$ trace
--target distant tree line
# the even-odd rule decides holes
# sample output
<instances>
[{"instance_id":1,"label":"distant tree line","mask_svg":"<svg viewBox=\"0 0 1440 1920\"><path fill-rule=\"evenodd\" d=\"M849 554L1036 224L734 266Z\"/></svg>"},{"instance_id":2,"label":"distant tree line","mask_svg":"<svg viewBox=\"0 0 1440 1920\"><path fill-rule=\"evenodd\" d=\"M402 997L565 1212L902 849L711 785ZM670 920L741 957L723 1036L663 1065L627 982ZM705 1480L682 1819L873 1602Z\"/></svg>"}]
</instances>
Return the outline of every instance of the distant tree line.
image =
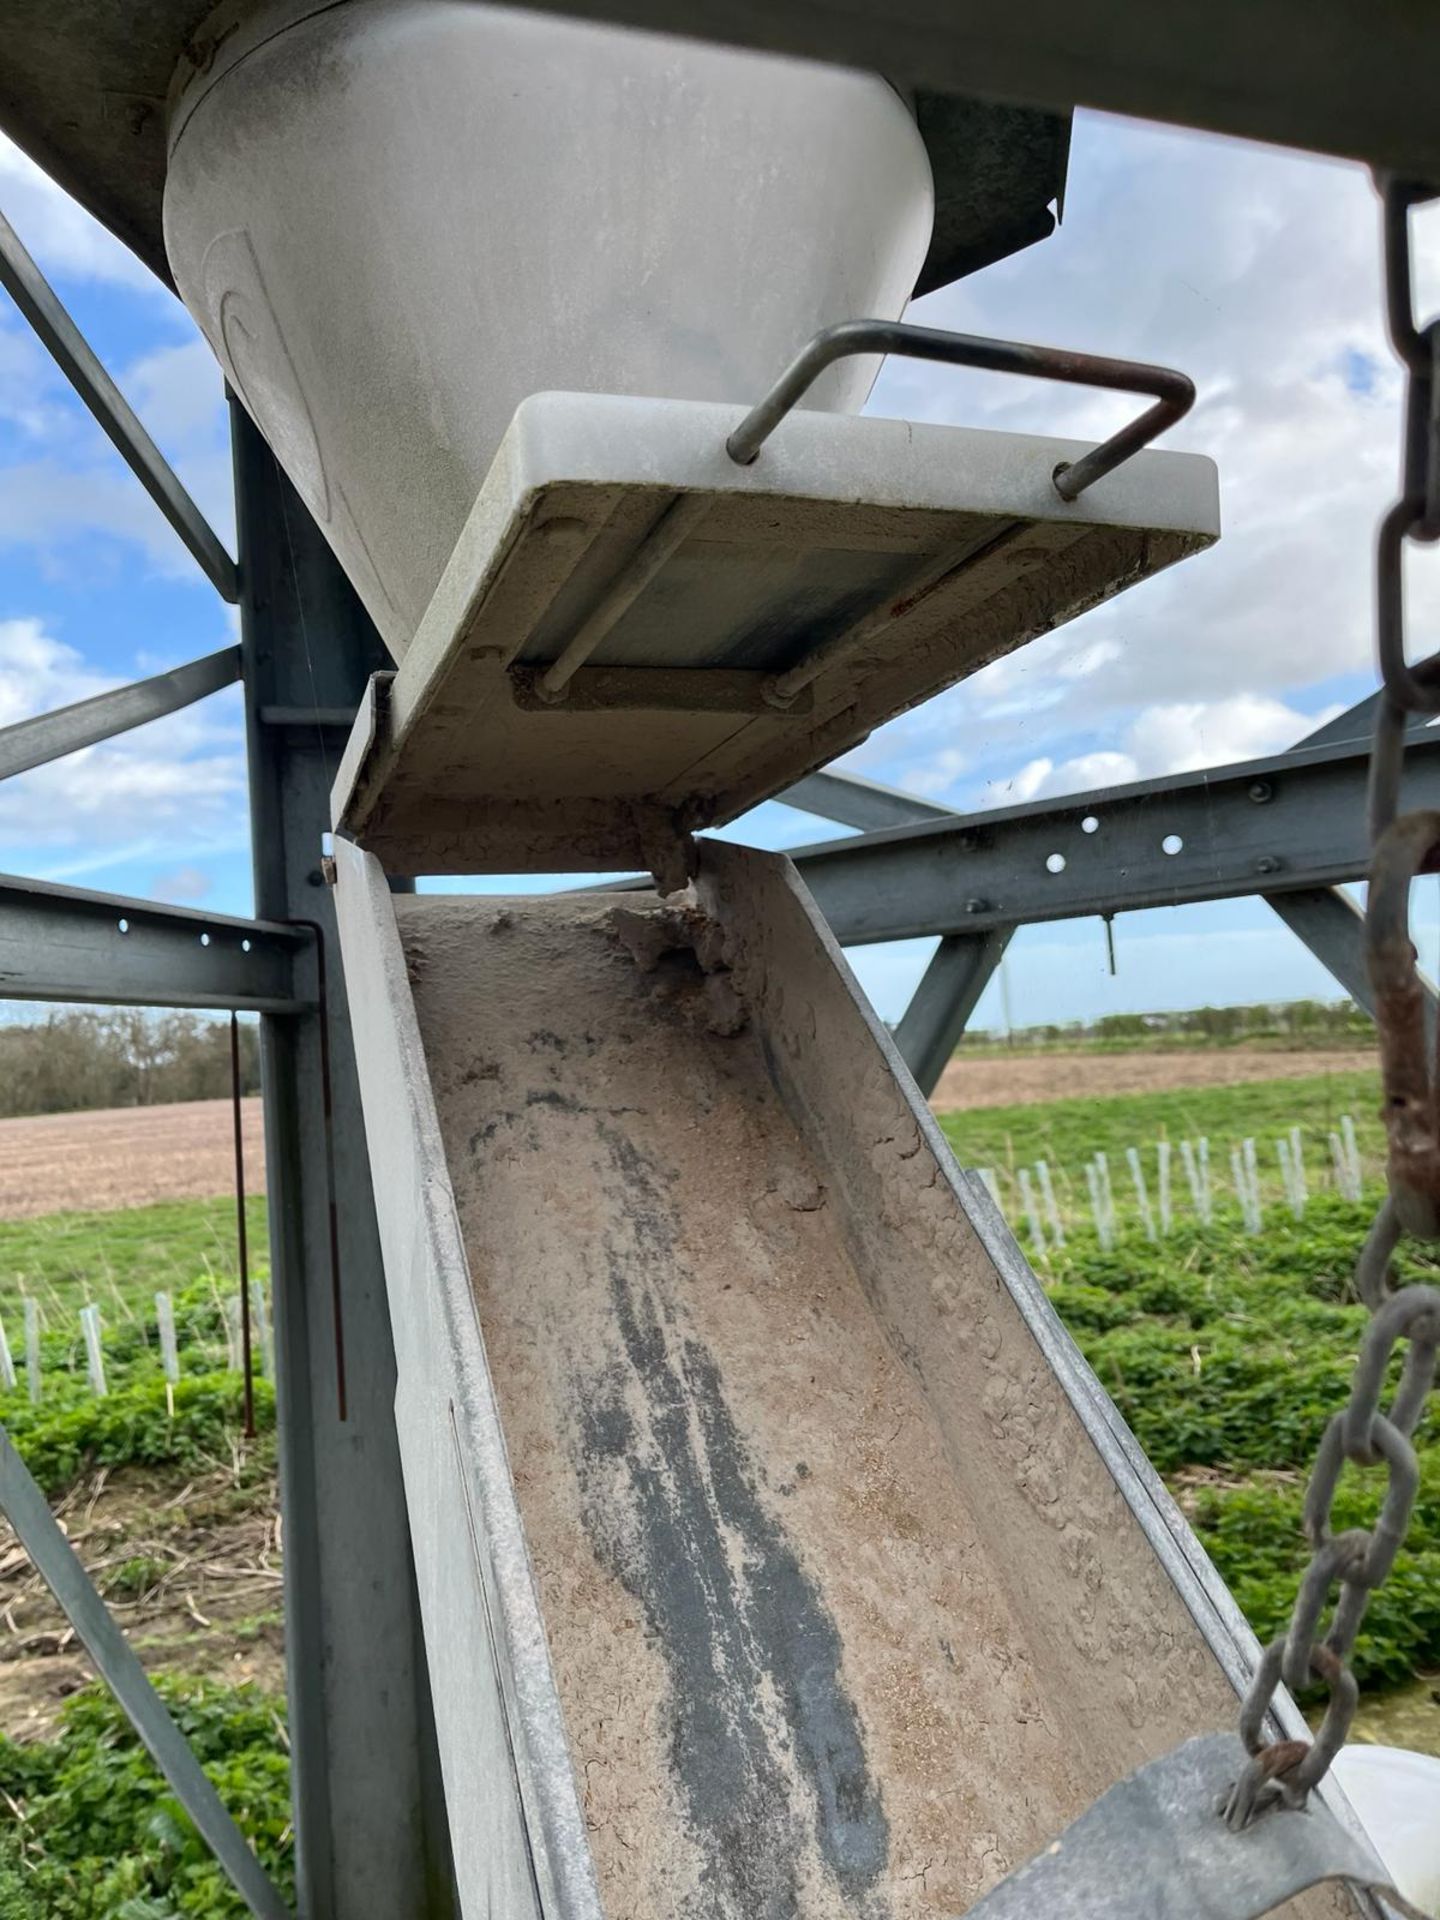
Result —
<instances>
[{"instance_id":1,"label":"distant tree line","mask_svg":"<svg viewBox=\"0 0 1440 1920\"><path fill-rule=\"evenodd\" d=\"M1023 1047L1088 1044L1100 1047L1142 1047L1168 1044L1216 1046L1258 1042L1300 1046L1353 1041L1367 1043L1374 1038L1373 1022L1351 1000L1347 999L1331 1003L1309 1000L1193 1009L1175 1012L1110 1014L1088 1023L1045 1024L1014 1030L1009 1043ZM971 1029L965 1038L978 1042L993 1042L1004 1037L994 1031Z\"/></svg>"},{"instance_id":2,"label":"distant tree line","mask_svg":"<svg viewBox=\"0 0 1440 1920\"><path fill-rule=\"evenodd\" d=\"M13 1116L170 1103L228 1096L231 1085L229 1021L187 1012L158 1012L136 1009L54 1011L43 1018L0 1025L0 1115ZM241 1021L240 1052L242 1092L259 1090L258 1031L255 1021Z\"/></svg>"}]
</instances>

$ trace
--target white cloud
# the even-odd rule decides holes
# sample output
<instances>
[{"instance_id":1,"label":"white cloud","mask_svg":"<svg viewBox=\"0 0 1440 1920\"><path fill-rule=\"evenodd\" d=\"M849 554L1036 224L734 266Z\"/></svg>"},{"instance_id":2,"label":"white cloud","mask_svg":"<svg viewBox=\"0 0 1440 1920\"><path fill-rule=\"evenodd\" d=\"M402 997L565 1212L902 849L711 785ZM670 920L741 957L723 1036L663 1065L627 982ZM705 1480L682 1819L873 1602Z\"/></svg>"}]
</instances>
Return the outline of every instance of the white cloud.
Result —
<instances>
[{"instance_id":1,"label":"white cloud","mask_svg":"<svg viewBox=\"0 0 1440 1920\"><path fill-rule=\"evenodd\" d=\"M178 903L192 903L205 897L213 890L212 876L194 866L183 866L170 871L156 874L152 878L149 891L152 898Z\"/></svg>"},{"instance_id":2,"label":"white cloud","mask_svg":"<svg viewBox=\"0 0 1440 1920\"><path fill-rule=\"evenodd\" d=\"M980 804L991 806L1022 804L1036 797L1046 790L1056 771L1054 763L1048 756L1041 756L1027 762L1010 776L985 782Z\"/></svg>"},{"instance_id":3,"label":"white cloud","mask_svg":"<svg viewBox=\"0 0 1440 1920\"><path fill-rule=\"evenodd\" d=\"M11 546L30 550L44 557L61 576L72 567L81 568L88 583L108 577L123 580L132 561L132 553L96 546L97 537L141 550L154 572L202 578L174 531L131 475L116 462L76 469L50 457L0 467L0 548Z\"/></svg>"},{"instance_id":4,"label":"white cloud","mask_svg":"<svg viewBox=\"0 0 1440 1920\"><path fill-rule=\"evenodd\" d=\"M1400 380L1382 328L1376 195L1361 168L1083 115L1077 118L1065 228L1046 243L917 304L913 317L934 324L1162 361L1194 376L1200 403L1165 444L1212 454L1220 468L1224 533L1219 545L985 670L964 688L962 738L979 727L1007 733L1048 710L1048 732L1089 727L1158 701L1216 700L1238 691L1283 695L1371 665L1371 552L1375 520L1396 489ZM1128 403L1114 396L890 361L871 400L874 411L1035 432L1097 436L1120 424ZM1440 623L1440 569L1417 568L1411 607L1417 631ZM1422 264L1433 276L1440 261L1433 224L1418 231Z\"/></svg>"},{"instance_id":5,"label":"white cloud","mask_svg":"<svg viewBox=\"0 0 1440 1920\"><path fill-rule=\"evenodd\" d=\"M19 319L0 314L0 419L26 439L42 440L61 426L61 414L55 403L56 374L52 363L32 332Z\"/></svg>"},{"instance_id":6,"label":"white cloud","mask_svg":"<svg viewBox=\"0 0 1440 1920\"><path fill-rule=\"evenodd\" d=\"M929 759L916 762L906 768L906 785L910 790L923 795L938 795L949 791L972 764L970 755L953 745L942 748ZM856 759L856 771L859 765L858 757L851 757Z\"/></svg>"},{"instance_id":7,"label":"white cloud","mask_svg":"<svg viewBox=\"0 0 1440 1920\"><path fill-rule=\"evenodd\" d=\"M1333 707L1309 716L1268 695L1239 694L1223 700L1163 703L1142 710L1125 729L1122 749L1104 749L1078 754L1057 762L1047 755L1028 760L1013 775L990 778L976 797L980 806L1002 806L1218 766L1286 751L1339 710Z\"/></svg>"},{"instance_id":8,"label":"white cloud","mask_svg":"<svg viewBox=\"0 0 1440 1920\"><path fill-rule=\"evenodd\" d=\"M189 556L28 327L7 308L0 311L0 421L13 429L15 443L0 473L0 543L36 550L52 569L67 570L82 552L87 573L121 567L129 555L95 550L96 537L142 551L153 572L200 579ZM76 280L145 295L144 307L155 342L128 366L110 366L118 385L223 540L228 540L233 526L232 488L223 383L218 367L182 306L134 257L11 144L0 137L0 200L41 267L61 288Z\"/></svg>"},{"instance_id":9,"label":"white cloud","mask_svg":"<svg viewBox=\"0 0 1440 1920\"><path fill-rule=\"evenodd\" d=\"M183 343L161 347L132 363L123 377L126 395L156 441L169 448L210 447L217 441L226 441L228 432L223 375L208 344L199 336Z\"/></svg>"},{"instance_id":10,"label":"white cloud","mask_svg":"<svg viewBox=\"0 0 1440 1920\"><path fill-rule=\"evenodd\" d=\"M1043 780L1033 786L1029 797L1035 798L1123 785L1142 777L1139 764L1133 753L1110 750L1072 756L1058 765L1050 766ZM991 782L986 795L997 790L997 783ZM998 798L993 804L1003 804L1003 799Z\"/></svg>"},{"instance_id":11,"label":"white cloud","mask_svg":"<svg viewBox=\"0 0 1440 1920\"><path fill-rule=\"evenodd\" d=\"M7 217L41 267L51 277L103 282L154 294L173 303L173 297L135 255L65 193L12 142L0 134L0 195Z\"/></svg>"},{"instance_id":12,"label":"white cloud","mask_svg":"<svg viewBox=\"0 0 1440 1920\"><path fill-rule=\"evenodd\" d=\"M1127 730L1127 747L1140 777L1188 771L1282 752L1340 710L1332 707L1313 717L1304 716L1285 703L1270 696L1242 693L1220 701L1165 703L1144 710Z\"/></svg>"},{"instance_id":13,"label":"white cloud","mask_svg":"<svg viewBox=\"0 0 1440 1920\"><path fill-rule=\"evenodd\" d=\"M123 579L138 548L153 574L202 582L204 576L167 520L109 444L76 443L72 417L44 435L59 450L0 466L0 549L10 546L37 552L58 572L81 566L87 581L110 575ZM193 393L173 401L175 414L194 423L189 437L161 446L181 480L221 540L233 550L233 488L228 446L219 432L204 434Z\"/></svg>"},{"instance_id":14,"label":"white cloud","mask_svg":"<svg viewBox=\"0 0 1440 1920\"><path fill-rule=\"evenodd\" d=\"M122 859L174 857L176 852L238 848L246 842L245 764L235 696L223 694L120 737L0 783L0 855L8 865L43 863L42 877L72 878ZM77 650L54 639L37 619L0 620L0 725L90 697L116 683L111 677L94 671Z\"/></svg>"},{"instance_id":15,"label":"white cloud","mask_svg":"<svg viewBox=\"0 0 1440 1920\"><path fill-rule=\"evenodd\" d=\"M34 714L92 697L117 683L113 679L90 670L79 651L52 638L37 618L0 619L0 727Z\"/></svg>"},{"instance_id":16,"label":"white cloud","mask_svg":"<svg viewBox=\"0 0 1440 1920\"><path fill-rule=\"evenodd\" d=\"M1073 682L1084 679L1108 667L1121 656L1121 646L1112 638L1102 638L1089 641L1067 655L1057 663L1057 671L1062 679Z\"/></svg>"}]
</instances>

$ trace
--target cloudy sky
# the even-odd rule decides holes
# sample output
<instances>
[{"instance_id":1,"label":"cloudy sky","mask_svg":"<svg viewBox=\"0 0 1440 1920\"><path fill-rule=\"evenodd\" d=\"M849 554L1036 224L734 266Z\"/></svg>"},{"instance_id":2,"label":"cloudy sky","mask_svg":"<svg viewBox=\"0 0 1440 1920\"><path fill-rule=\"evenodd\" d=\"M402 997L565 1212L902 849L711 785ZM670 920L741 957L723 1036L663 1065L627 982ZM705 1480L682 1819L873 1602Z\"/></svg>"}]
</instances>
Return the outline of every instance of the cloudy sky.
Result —
<instances>
[{"instance_id":1,"label":"cloudy sky","mask_svg":"<svg viewBox=\"0 0 1440 1920\"><path fill-rule=\"evenodd\" d=\"M1220 466L1225 533L1217 548L1032 645L878 733L846 764L966 810L1214 764L1282 749L1371 688L1370 554L1373 524L1396 484L1400 383L1380 325L1377 212L1368 176L1354 168L1082 114L1076 121L1064 229L1045 244L916 304L910 317L931 324L1165 362L1192 374L1201 399L1171 444L1209 452ZM0 725L217 648L233 637L232 620L7 303L0 320ZM251 906L239 700L232 692L107 746L0 786L0 869L237 912ZM221 381L212 359L177 301L13 149L0 144L0 204L226 542L233 530ZM1007 963L1009 999L1017 1023L1133 1009L1335 992L1327 977L1257 901L1127 916L1117 923L1119 975L1108 977L1099 923L1075 922L1021 933ZM912 418L1100 438L1125 416L1123 399L894 362L881 373L869 411ZM925 942L855 956L882 1013L896 1015L925 957ZM772 804L751 817L738 836L780 846L823 837L818 821ZM1414 570L1411 621L1418 632L1440 606L1432 559ZM1440 293L1426 273L1440 258L1440 230L1421 228L1421 309ZM998 988L976 1017L998 1023Z\"/></svg>"}]
</instances>

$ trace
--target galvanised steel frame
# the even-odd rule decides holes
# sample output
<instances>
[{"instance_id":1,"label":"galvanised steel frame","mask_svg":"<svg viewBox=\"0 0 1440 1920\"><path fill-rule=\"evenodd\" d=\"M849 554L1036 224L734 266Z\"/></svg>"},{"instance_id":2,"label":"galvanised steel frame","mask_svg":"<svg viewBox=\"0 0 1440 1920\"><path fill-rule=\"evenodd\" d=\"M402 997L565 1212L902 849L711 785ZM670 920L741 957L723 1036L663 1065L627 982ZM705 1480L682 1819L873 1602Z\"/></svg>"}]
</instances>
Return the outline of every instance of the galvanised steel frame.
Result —
<instances>
[{"instance_id":1,"label":"galvanised steel frame","mask_svg":"<svg viewBox=\"0 0 1440 1920\"><path fill-rule=\"evenodd\" d=\"M447 1838L393 1419L394 1360L329 886L321 868L334 767L368 676L389 658L336 561L246 416L233 410L238 562L233 562L104 373L9 227L0 225L0 279L224 599L239 603L242 644L182 669L19 724L0 735L0 776L36 766L182 707L236 680L244 686L257 918L248 921L20 879L0 878L0 997L250 1010L260 1014L285 1550L285 1612L299 1902L304 1915L436 1920L452 1911ZM13 1448L0 1452L0 1503L164 1771L255 1914L272 1919L286 1910L220 1805L62 1535L43 1526L44 1501Z\"/></svg>"},{"instance_id":2,"label":"galvanised steel frame","mask_svg":"<svg viewBox=\"0 0 1440 1920\"><path fill-rule=\"evenodd\" d=\"M925 1092L931 1091L1018 925L1258 894L1367 1012L1375 1012L1364 960L1364 916L1339 884L1364 877L1368 864L1365 796L1373 697L1329 722L1287 753L1249 762L967 816L850 776L821 772L782 796L792 805L870 831L793 851L792 856L840 941L848 946L938 933L941 942L896 1032L900 1051ZM1407 751L1405 804L1432 808L1440 799L1440 735L1421 723L1412 728ZM1430 988L1427 1005L1433 1034L1436 1000Z\"/></svg>"},{"instance_id":3,"label":"galvanised steel frame","mask_svg":"<svg viewBox=\"0 0 1440 1920\"><path fill-rule=\"evenodd\" d=\"M369 674L388 664L372 624L247 416L233 408L239 560L231 560L7 225L0 221L0 280L221 595L241 607L241 646L0 732L0 777L21 772L180 708L238 680L245 690L257 918L240 919L0 876L0 997L247 1010L260 1014L276 1327L290 1700L300 1911L314 1920L424 1920L452 1912L448 1851L392 1415L394 1364L346 1010L321 855L331 775ZM968 817L846 775L813 774L785 795L790 803L865 830L795 855L840 940L853 944L930 933L941 941L896 1036L921 1087L931 1088L1017 925L1259 892L1361 1004L1368 1004L1358 911L1337 886L1363 877L1363 706L1285 756ZM887 66L964 56L956 84L1043 99L1062 95L1384 157L1399 108L1388 94L1383 127L1346 79L1354 125L1338 138L1333 85L1353 63L1325 58L1290 86L1208 91L1192 60L1150 84L1088 46L1064 9L1012 75L1018 43L984 32L974 8L770 9L762 36L753 13L716 0L680 21L672 0L600 0L573 9ZM271 1920L284 1910L148 1683L14 1450L0 1436L0 1502L105 1676L254 1913ZM1405 806L1440 806L1440 743L1421 733L1409 752ZM1392 44L1365 29L1353 57L1381 57L1389 83L1405 79ZM1399 122L1433 128L1429 84L1410 63L1425 113ZM1275 8L1241 8L1226 30L1235 35ZM1135 27L1137 9L1108 0Z\"/></svg>"}]
</instances>

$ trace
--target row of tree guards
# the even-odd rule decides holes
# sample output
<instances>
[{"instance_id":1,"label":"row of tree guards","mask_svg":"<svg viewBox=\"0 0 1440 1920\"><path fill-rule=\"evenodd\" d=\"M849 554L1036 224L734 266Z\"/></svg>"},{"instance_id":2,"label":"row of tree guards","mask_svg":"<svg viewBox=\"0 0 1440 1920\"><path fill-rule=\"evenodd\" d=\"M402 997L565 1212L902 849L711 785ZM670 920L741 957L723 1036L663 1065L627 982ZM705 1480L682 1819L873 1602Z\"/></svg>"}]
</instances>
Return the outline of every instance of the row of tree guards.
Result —
<instances>
[{"instance_id":1,"label":"row of tree guards","mask_svg":"<svg viewBox=\"0 0 1440 1920\"><path fill-rule=\"evenodd\" d=\"M181 1358L171 1295L163 1290L153 1296L162 1369L173 1414L173 1387L181 1379ZM100 1306L91 1303L80 1310L79 1323L85 1347L87 1380L92 1393L102 1397L108 1393ZM42 1397L41 1320L39 1301L28 1295L24 1300L24 1366L30 1401L37 1405ZM249 1289L255 1352L262 1377L273 1377L274 1361L273 1333L266 1288L257 1281ZM238 1373L244 1369L243 1299L238 1293L221 1299L226 1341L226 1370ZM0 1388L9 1393L19 1389L19 1372L5 1326L0 1320Z\"/></svg>"},{"instance_id":2,"label":"row of tree guards","mask_svg":"<svg viewBox=\"0 0 1440 1920\"><path fill-rule=\"evenodd\" d=\"M1156 1144L1154 1204L1142 1149L1127 1147L1124 1156L1135 1198L1134 1220L1151 1243L1171 1234L1175 1224L1177 1182L1175 1178L1176 1144L1164 1138ZM1020 1204L1032 1248L1042 1257L1066 1244L1066 1233L1050 1165L1043 1159L1016 1172ZM1178 1142L1178 1158L1193 1215L1203 1226L1213 1224L1216 1193L1208 1136ZM1248 1137L1228 1150L1230 1179L1245 1230L1258 1236L1264 1229L1256 1139ZM1111 1251L1121 1230L1108 1154L1097 1151L1083 1168L1091 1218L1102 1250ZM1296 1124L1273 1143L1285 1202L1294 1219L1303 1220L1309 1196L1303 1133ZM1335 1188L1344 1199L1359 1202L1362 1191L1362 1172L1353 1120L1349 1114L1340 1117L1339 1130L1328 1133L1328 1147ZM994 1169L983 1166L976 1172L1002 1213L1006 1210Z\"/></svg>"}]
</instances>

